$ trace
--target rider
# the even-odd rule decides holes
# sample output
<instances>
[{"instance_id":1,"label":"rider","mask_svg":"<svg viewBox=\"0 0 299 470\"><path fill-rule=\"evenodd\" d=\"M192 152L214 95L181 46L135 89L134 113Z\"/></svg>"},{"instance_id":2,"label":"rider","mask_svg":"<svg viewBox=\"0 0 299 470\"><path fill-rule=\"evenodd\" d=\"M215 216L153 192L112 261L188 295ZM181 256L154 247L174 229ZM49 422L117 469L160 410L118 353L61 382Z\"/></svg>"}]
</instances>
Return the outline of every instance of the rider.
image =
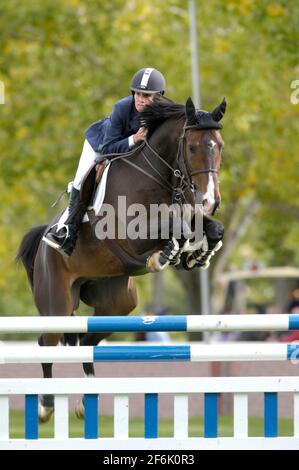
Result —
<instances>
[{"instance_id":1,"label":"rider","mask_svg":"<svg viewBox=\"0 0 299 470\"><path fill-rule=\"evenodd\" d=\"M139 113L144 110L145 106L153 102L155 98L164 94L166 86L165 79L161 72L154 68L143 68L136 72L132 79L130 88L133 95L124 98L116 103L110 116L94 123L85 132L86 138L75 177L72 186L68 209L68 217L63 227L56 233L56 225L42 238L45 242L65 255L70 256L74 250L78 234L79 227L87 208L86 204L80 200L80 190L82 181L85 175L94 162L99 153L103 155L128 152L141 142L146 138L147 131L144 127L140 126L139 117Z\"/></svg>"}]
</instances>

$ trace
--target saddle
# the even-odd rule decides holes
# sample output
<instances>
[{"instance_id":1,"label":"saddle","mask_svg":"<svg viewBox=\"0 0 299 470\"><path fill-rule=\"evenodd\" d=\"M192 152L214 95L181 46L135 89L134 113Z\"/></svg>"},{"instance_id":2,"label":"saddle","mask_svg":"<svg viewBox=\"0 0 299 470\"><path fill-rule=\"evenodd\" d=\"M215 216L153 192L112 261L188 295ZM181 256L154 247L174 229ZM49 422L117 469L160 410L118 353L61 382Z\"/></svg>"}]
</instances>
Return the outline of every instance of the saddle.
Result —
<instances>
[{"instance_id":1,"label":"saddle","mask_svg":"<svg viewBox=\"0 0 299 470\"><path fill-rule=\"evenodd\" d=\"M80 198L82 202L88 206L92 200L96 189L101 180L104 171L108 162L108 160L103 156L96 158L95 163L89 170L84 177L81 185L80 194Z\"/></svg>"}]
</instances>

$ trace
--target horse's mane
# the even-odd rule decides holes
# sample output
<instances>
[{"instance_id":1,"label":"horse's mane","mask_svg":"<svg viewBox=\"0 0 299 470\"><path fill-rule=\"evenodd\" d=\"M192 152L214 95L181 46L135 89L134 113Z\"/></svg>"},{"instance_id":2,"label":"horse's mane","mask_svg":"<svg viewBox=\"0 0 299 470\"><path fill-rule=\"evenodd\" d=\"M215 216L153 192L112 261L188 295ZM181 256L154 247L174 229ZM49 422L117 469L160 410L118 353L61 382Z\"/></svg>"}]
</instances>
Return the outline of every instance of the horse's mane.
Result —
<instances>
[{"instance_id":1,"label":"horse's mane","mask_svg":"<svg viewBox=\"0 0 299 470\"><path fill-rule=\"evenodd\" d=\"M140 120L142 125L148 128L149 134L152 134L155 129L165 121L169 119L174 119L179 120L185 116L185 105L179 104L165 98L159 98L151 104L147 105L145 109L140 114Z\"/></svg>"}]
</instances>

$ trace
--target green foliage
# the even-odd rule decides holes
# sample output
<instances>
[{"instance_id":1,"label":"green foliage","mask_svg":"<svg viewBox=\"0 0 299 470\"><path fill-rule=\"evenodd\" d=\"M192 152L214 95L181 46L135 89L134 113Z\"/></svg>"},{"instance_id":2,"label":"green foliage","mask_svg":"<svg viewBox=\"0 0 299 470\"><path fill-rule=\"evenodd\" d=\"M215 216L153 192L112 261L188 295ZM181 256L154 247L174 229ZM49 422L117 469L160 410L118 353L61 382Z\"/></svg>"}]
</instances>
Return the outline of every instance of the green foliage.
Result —
<instances>
[{"instance_id":1,"label":"green foliage","mask_svg":"<svg viewBox=\"0 0 299 470\"><path fill-rule=\"evenodd\" d=\"M0 279L0 314L34 313L34 309L24 272L16 269L13 260L23 234L29 227L49 221L56 213L49 206L74 175L84 138L83 131L92 122L109 113L115 101L129 93L128 86L132 74L141 66L152 65L160 69L167 78L167 95L182 103L191 93L188 12L186 0L156 0L146 3L140 1L100 0L11 0L0 4L0 80L5 84L5 105L0 105L1 120L0 133L1 184ZM298 106L290 104L291 82L299 78L298 45L299 3L294 1L280 0L212 0L208 2L197 1L202 104L205 109L212 109L223 96L227 96L228 110L224 122L223 136L226 144L222 173L223 208L220 216L228 227L233 213L248 199L261 200L262 206L249 230L251 249L269 263L299 261L297 253L298 217L286 216L284 208L298 209L297 184L299 173L299 155L297 151L297 138L299 129ZM145 303L150 295L149 277L137 280Z\"/></svg>"},{"instance_id":2,"label":"green foliage","mask_svg":"<svg viewBox=\"0 0 299 470\"><path fill-rule=\"evenodd\" d=\"M298 198L299 156L298 152L299 106L291 104L291 82L299 76L298 54L296 50L298 35L299 4L293 1L268 1L228 0L221 2L216 0L203 4L199 1L200 44L202 83L202 93L204 104L212 101L219 92L227 97L228 107L224 122L223 136L225 140L223 167L221 175L222 209L219 215L225 226L227 234L236 213L242 213L244 202L260 200L261 208L254 216L249 228L239 242L239 249L235 247L229 261L242 266L249 245L252 259L262 260L269 265L291 264L299 261L294 241L298 236Z\"/></svg>"}]
</instances>

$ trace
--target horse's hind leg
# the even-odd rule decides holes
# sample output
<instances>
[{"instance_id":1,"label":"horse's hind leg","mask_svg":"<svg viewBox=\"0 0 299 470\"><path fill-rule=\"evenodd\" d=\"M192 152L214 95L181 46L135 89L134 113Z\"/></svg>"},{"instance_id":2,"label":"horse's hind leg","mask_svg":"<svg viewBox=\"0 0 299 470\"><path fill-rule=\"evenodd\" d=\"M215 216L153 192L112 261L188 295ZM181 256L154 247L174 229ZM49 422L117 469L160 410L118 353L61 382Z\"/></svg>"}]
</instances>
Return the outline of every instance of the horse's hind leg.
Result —
<instances>
[{"instance_id":1,"label":"horse's hind leg","mask_svg":"<svg viewBox=\"0 0 299 470\"><path fill-rule=\"evenodd\" d=\"M98 316L103 315L108 316L123 315L127 315L137 306L137 296L135 283L133 279L127 277L113 278L88 282L82 286L80 296L82 301L94 307L94 315ZM103 333L88 333L80 335L80 345L87 346L95 346L103 339L109 336L112 333L105 332ZM95 377L94 363L83 363L83 369L86 377ZM84 404L82 399L77 404L75 411L78 418L84 418Z\"/></svg>"},{"instance_id":2,"label":"horse's hind leg","mask_svg":"<svg viewBox=\"0 0 299 470\"><path fill-rule=\"evenodd\" d=\"M39 402L38 409L39 422L44 423L48 421L51 417L54 411L54 395L42 395ZM56 346L60 340L63 334L43 334L39 337L38 342L39 346ZM44 378L52 378L52 371L53 363L41 363Z\"/></svg>"},{"instance_id":3,"label":"horse's hind leg","mask_svg":"<svg viewBox=\"0 0 299 470\"><path fill-rule=\"evenodd\" d=\"M110 335L110 333L88 333L79 335L80 341L80 346L96 346L101 340ZM94 365L93 363L83 363L83 367L84 373L86 378L92 378L95 376ZM75 413L78 418L83 419L84 417L84 399L82 398L77 402L75 409Z\"/></svg>"},{"instance_id":4,"label":"horse's hind leg","mask_svg":"<svg viewBox=\"0 0 299 470\"><path fill-rule=\"evenodd\" d=\"M34 291L35 301L41 316L67 316L72 314L74 309L74 300L72 296L70 285L70 280L67 274L62 270L58 270L58 266L55 262L56 258L61 255L53 253L55 259L48 262L47 277L43 276L44 271L40 269L38 281L34 286ZM53 395L42 395L39 404L39 422L47 422L50 418L54 410L54 399ZM38 340L39 346L56 346L62 337L64 333L43 333ZM42 363L42 369L44 378L52 378L52 363ZM40 268L37 261L36 269ZM56 269L54 273L54 266Z\"/></svg>"}]
</instances>

